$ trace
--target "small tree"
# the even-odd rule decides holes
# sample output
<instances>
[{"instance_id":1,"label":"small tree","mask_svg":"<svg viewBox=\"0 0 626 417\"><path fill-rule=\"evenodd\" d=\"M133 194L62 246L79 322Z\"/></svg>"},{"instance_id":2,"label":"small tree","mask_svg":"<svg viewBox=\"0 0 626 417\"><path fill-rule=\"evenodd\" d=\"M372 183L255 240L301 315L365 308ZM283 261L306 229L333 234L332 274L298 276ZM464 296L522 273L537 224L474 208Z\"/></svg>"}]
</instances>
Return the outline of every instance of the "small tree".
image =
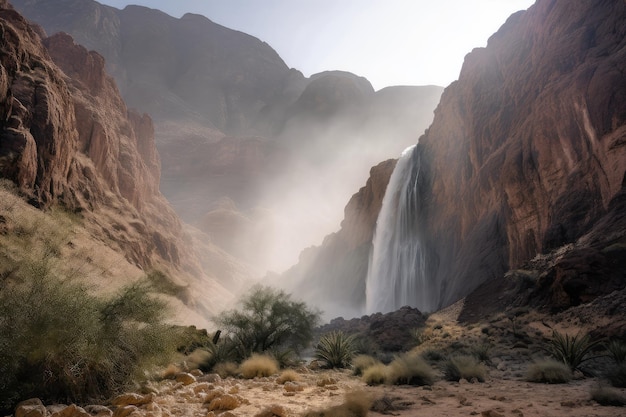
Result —
<instances>
[{"instance_id":1,"label":"small tree","mask_svg":"<svg viewBox=\"0 0 626 417\"><path fill-rule=\"evenodd\" d=\"M242 308L238 310L231 310L224 312L214 319L215 323L231 335L239 344L242 349L241 356L247 356L254 352L263 352L271 349L290 348L297 351L309 345L313 337L313 330L319 321L320 313L311 309L303 302L298 302L291 300L290 295L281 290L277 290L270 287L256 285L240 302Z\"/></svg>"}]
</instances>

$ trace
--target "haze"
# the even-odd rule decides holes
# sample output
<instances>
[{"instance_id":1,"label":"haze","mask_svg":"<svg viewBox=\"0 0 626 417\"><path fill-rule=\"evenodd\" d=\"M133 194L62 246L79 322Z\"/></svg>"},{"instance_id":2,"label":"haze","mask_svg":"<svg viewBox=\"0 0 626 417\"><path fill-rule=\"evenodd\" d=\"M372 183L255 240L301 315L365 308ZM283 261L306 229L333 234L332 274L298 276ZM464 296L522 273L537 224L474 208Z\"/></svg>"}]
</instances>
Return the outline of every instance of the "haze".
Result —
<instances>
[{"instance_id":1,"label":"haze","mask_svg":"<svg viewBox=\"0 0 626 417\"><path fill-rule=\"evenodd\" d=\"M435 85L446 86L457 78L465 55L474 48L485 46L488 38L501 26L512 13L529 7L533 0L445 0L441 1L405 0L318 0L314 1L270 0L257 1L249 0L104 0L100 3L122 8L129 4L136 4L161 10L177 18L188 12L201 14L222 25L255 36L273 47L288 65L303 72L305 76L328 70L344 70L366 77L377 90L390 85Z\"/></svg>"}]
</instances>

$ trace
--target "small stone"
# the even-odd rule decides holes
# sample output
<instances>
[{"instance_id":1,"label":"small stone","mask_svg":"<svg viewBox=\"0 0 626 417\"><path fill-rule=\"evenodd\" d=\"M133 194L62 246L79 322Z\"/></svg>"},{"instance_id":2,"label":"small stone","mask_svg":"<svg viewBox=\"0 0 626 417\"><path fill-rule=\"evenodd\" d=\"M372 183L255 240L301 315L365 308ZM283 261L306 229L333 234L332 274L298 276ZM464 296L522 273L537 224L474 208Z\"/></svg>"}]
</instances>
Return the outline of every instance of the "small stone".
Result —
<instances>
[{"instance_id":1,"label":"small stone","mask_svg":"<svg viewBox=\"0 0 626 417\"><path fill-rule=\"evenodd\" d=\"M125 405L127 406L122 406L115 409L113 413L113 417L126 417L138 409L136 406L132 405Z\"/></svg>"},{"instance_id":2,"label":"small stone","mask_svg":"<svg viewBox=\"0 0 626 417\"><path fill-rule=\"evenodd\" d=\"M199 369L194 369L189 372L189 373L195 377L197 378L198 377L203 375L203 372Z\"/></svg>"},{"instance_id":3,"label":"small stone","mask_svg":"<svg viewBox=\"0 0 626 417\"><path fill-rule=\"evenodd\" d=\"M196 382L196 378L192 375L188 373L181 373L177 374L175 380L185 385L189 385Z\"/></svg>"},{"instance_id":4,"label":"small stone","mask_svg":"<svg viewBox=\"0 0 626 417\"><path fill-rule=\"evenodd\" d=\"M120 395L112 400L111 404L120 407L130 405L139 406L150 402L154 399L151 394L146 395L142 395L134 393L126 393L121 395Z\"/></svg>"},{"instance_id":5,"label":"small stone","mask_svg":"<svg viewBox=\"0 0 626 417\"><path fill-rule=\"evenodd\" d=\"M95 417L110 417L113 415L113 411L111 410L107 407L100 405L89 405L85 406L85 411L86 411L91 415Z\"/></svg>"},{"instance_id":6,"label":"small stone","mask_svg":"<svg viewBox=\"0 0 626 417\"><path fill-rule=\"evenodd\" d=\"M202 382L193 387L193 389L194 393L199 394L197 393L207 392L213 389L214 387L210 384L206 382Z\"/></svg>"},{"instance_id":7,"label":"small stone","mask_svg":"<svg viewBox=\"0 0 626 417\"><path fill-rule=\"evenodd\" d=\"M288 381L283 386L284 390L287 392L296 392L303 391L304 387L296 382Z\"/></svg>"},{"instance_id":8,"label":"small stone","mask_svg":"<svg viewBox=\"0 0 626 417\"><path fill-rule=\"evenodd\" d=\"M36 398L32 398L21 402L16 406L15 413L15 417L44 417L47 415L47 411L40 399Z\"/></svg>"},{"instance_id":9,"label":"small stone","mask_svg":"<svg viewBox=\"0 0 626 417\"><path fill-rule=\"evenodd\" d=\"M85 409L74 404L72 404L51 415L51 417L92 417Z\"/></svg>"},{"instance_id":10,"label":"small stone","mask_svg":"<svg viewBox=\"0 0 626 417\"><path fill-rule=\"evenodd\" d=\"M482 411L481 414L482 417L504 417L504 415L496 411L492 410L485 410L487 411Z\"/></svg>"},{"instance_id":11,"label":"small stone","mask_svg":"<svg viewBox=\"0 0 626 417\"><path fill-rule=\"evenodd\" d=\"M197 379L198 382L219 383L222 379L218 374L212 373L214 374L206 374L199 377Z\"/></svg>"}]
</instances>

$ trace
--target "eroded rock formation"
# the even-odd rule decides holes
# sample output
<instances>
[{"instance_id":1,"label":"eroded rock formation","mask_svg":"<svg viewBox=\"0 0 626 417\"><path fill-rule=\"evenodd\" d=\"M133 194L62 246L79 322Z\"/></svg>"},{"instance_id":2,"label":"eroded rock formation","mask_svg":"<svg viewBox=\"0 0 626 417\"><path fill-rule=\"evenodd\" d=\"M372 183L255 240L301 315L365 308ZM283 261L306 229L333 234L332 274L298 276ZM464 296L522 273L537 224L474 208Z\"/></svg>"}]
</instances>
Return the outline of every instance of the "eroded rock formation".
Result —
<instances>
[{"instance_id":1,"label":"eroded rock formation","mask_svg":"<svg viewBox=\"0 0 626 417\"><path fill-rule=\"evenodd\" d=\"M4 122L0 134L0 176L13 180L29 198L32 204L45 209L59 203L69 210L80 213L90 231L124 254L127 260L145 270L160 269L170 274L181 285L193 285L202 282L226 296L227 292L215 282L209 283L210 279L202 268L176 214L159 192L160 163L154 140L151 117L128 110L112 78L105 74L103 57L74 43L70 35L60 34L42 40L40 33L6 3L2 1L0 12L1 43L0 102L1 118Z\"/></svg>"}]
</instances>

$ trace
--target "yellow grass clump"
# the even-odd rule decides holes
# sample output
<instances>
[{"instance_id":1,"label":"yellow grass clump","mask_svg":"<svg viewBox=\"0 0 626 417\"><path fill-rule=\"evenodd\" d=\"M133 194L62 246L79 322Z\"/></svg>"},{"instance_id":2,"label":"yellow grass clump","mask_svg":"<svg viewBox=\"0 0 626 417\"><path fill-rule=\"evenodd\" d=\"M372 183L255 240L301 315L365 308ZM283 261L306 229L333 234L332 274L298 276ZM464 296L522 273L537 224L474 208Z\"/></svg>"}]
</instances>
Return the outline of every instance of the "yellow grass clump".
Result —
<instances>
[{"instance_id":1,"label":"yellow grass clump","mask_svg":"<svg viewBox=\"0 0 626 417\"><path fill-rule=\"evenodd\" d=\"M209 411L221 411L232 410L236 408L241 404L238 398L232 395L228 394L223 395L215 398L209 403L208 408Z\"/></svg>"},{"instance_id":2,"label":"yellow grass clump","mask_svg":"<svg viewBox=\"0 0 626 417\"><path fill-rule=\"evenodd\" d=\"M299 380L300 378L297 372L291 369L286 369L288 370L285 370L280 374L276 380L276 383L280 384L284 384L287 382L294 382Z\"/></svg>"},{"instance_id":3,"label":"yellow grass clump","mask_svg":"<svg viewBox=\"0 0 626 417\"><path fill-rule=\"evenodd\" d=\"M388 370L386 365L379 363L364 369L362 379L367 385L379 385L385 383L387 379Z\"/></svg>"},{"instance_id":4,"label":"yellow grass clump","mask_svg":"<svg viewBox=\"0 0 626 417\"><path fill-rule=\"evenodd\" d=\"M352 364L354 375L357 376L362 375L364 370L374 365L381 363L378 359L368 355L360 354L362 355L358 355L352 359Z\"/></svg>"},{"instance_id":5,"label":"yellow grass clump","mask_svg":"<svg viewBox=\"0 0 626 417\"><path fill-rule=\"evenodd\" d=\"M221 378L225 378L237 375L239 371L239 367L236 363L232 362L220 362L213 367L213 372L217 373Z\"/></svg>"},{"instance_id":6,"label":"yellow grass clump","mask_svg":"<svg viewBox=\"0 0 626 417\"><path fill-rule=\"evenodd\" d=\"M266 355L253 354L251 357L246 360L240 365L239 370L243 378L250 379L258 377L267 377L278 373L279 369L278 362L273 357Z\"/></svg>"}]
</instances>

